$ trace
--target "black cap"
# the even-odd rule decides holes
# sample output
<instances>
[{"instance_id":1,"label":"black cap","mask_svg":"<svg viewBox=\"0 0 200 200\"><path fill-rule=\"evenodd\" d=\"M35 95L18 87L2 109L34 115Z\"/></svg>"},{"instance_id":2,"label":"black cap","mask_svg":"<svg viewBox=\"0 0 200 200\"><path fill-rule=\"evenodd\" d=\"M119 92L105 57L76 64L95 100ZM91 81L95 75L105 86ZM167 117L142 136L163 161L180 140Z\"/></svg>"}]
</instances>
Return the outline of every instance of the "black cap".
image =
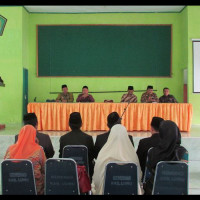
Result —
<instances>
[{"instance_id":1,"label":"black cap","mask_svg":"<svg viewBox=\"0 0 200 200\"><path fill-rule=\"evenodd\" d=\"M35 113L28 113L24 115L23 120L28 120L26 121L33 119L33 118L37 118Z\"/></svg>"},{"instance_id":2,"label":"black cap","mask_svg":"<svg viewBox=\"0 0 200 200\"><path fill-rule=\"evenodd\" d=\"M134 90L133 86L128 86L128 90Z\"/></svg>"},{"instance_id":3,"label":"black cap","mask_svg":"<svg viewBox=\"0 0 200 200\"><path fill-rule=\"evenodd\" d=\"M88 86L83 86L82 90L83 89L85 88L88 89Z\"/></svg>"},{"instance_id":4,"label":"black cap","mask_svg":"<svg viewBox=\"0 0 200 200\"><path fill-rule=\"evenodd\" d=\"M147 86L147 89L153 89L153 86L149 86L151 85Z\"/></svg>"},{"instance_id":5,"label":"black cap","mask_svg":"<svg viewBox=\"0 0 200 200\"><path fill-rule=\"evenodd\" d=\"M110 129L113 127L111 126L113 126L118 123L118 122L120 118L118 113L117 112L114 112L110 113L107 117L107 124Z\"/></svg>"},{"instance_id":6,"label":"black cap","mask_svg":"<svg viewBox=\"0 0 200 200\"><path fill-rule=\"evenodd\" d=\"M23 119L24 125L31 124L29 125L36 126L38 122L37 117L35 113L28 113L24 115Z\"/></svg>"},{"instance_id":7,"label":"black cap","mask_svg":"<svg viewBox=\"0 0 200 200\"><path fill-rule=\"evenodd\" d=\"M63 86L62 84L62 89L66 87L67 89L67 85L65 83Z\"/></svg>"},{"instance_id":8,"label":"black cap","mask_svg":"<svg viewBox=\"0 0 200 200\"><path fill-rule=\"evenodd\" d=\"M151 126L156 130L158 131L159 129L159 127L162 121L164 121L164 119L159 117L153 117L151 122Z\"/></svg>"},{"instance_id":9,"label":"black cap","mask_svg":"<svg viewBox=\"0 0 200 200\"><path fill-rule=\"evenodd\" d=\"M69 123L70 127L76 128L80 128L82 124L82 121L81 116L79 112L74 112L70 114Z\"/></svg>"}]
</instances>

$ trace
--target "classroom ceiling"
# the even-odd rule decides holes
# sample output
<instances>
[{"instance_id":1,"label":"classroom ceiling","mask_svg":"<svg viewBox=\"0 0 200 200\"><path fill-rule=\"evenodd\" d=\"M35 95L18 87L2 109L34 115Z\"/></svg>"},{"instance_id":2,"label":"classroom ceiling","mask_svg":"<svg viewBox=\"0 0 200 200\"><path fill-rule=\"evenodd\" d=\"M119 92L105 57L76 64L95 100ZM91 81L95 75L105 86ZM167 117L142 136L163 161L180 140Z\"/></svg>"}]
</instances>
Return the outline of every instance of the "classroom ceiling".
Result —
<instances>
[{"instance_id":1,"label":"classroom ceiling","mask_svg":"<svg viewBox=\"0 0 200 200\"><path fill-rule=\"evenodd\" d=\"M170 6L150 5L145 6L145 5L138 6L132 5L123 6L119 5L114 5L110 6L110 5L99 6L87 5L88 6L82 5L77 5L75 6L71 5L65 6L67 5L54 6L56 5L47 5L49 6L44 5L40 6L26 6L27 5L24 6L27 11L31 13L110 13L138 13L142 12L142 13L146 12L149 13L154 12L152 13L172 12L180 12L184 9L185 5L179 5L173 6L175 5Z\"/></svg>"}]
</instances>

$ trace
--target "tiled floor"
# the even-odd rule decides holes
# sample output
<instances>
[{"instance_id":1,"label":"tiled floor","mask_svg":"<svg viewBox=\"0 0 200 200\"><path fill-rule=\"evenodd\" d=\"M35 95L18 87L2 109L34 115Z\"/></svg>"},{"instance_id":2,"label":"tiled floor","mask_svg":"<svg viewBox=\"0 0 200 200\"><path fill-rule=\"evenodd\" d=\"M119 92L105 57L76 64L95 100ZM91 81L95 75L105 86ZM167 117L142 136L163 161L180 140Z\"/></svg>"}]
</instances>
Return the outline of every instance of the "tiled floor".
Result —
<instances>
[{"instance_id":1,"label":"tiled floor","mask_svg":"<svg viewBox=\"0 0 200 200\"><path fill-rule=\"evenodd\" d=\"M200 195L200 144L200 125L193 125L189 133L185 132L181 132L182 138L182 145L188 150L189 154L189 194L194 195L192 194L196 194ZM14 143L14 135L18 133L22 125L20 124L9 124L8 126L7 124L5 129L0 131L0 162L2 161L7 148L9 146ZM59 140L60 136L66 133L68 131L40 131L42 132L50 135L51 139L55 152L54 158L58 158L59 144ZM134 144L136 151L140 139L145 137L149 137L151 135L150 132L144 132L142 131L138 132L134 131L136 132L129 132L129 134L133 136ZM90 132L86 133L90 135L93 137L94 143L96 139L96 136L100 134L106 132L104 131L94 131ZM1 173L0 175L0 185L1 183ZM0 195L1 193L1 186L0 188Z\"/></svg>"},{"instance_id":2,"label":"tiled floor","mask_svg":"<svg viewBox=\"0 0 200 200\"><path fill-rule=\"evenodd\" d=\"M22 124L16 124L12 123L14 124L6 124L6 128L2 130L0 130L0 135L13 135L18 134L22 126ZM190 132L181 132L182 137L200 137L200 125L192 125L191 128ZM149 137L151 135L149 131L133 131L128 133L134 137ZM59 136L63 135L69 131L39 131L52 136ZM105 132L107 131L87 131L86 133L92 136L96 136Z\"/></svg>"}]
</instances>

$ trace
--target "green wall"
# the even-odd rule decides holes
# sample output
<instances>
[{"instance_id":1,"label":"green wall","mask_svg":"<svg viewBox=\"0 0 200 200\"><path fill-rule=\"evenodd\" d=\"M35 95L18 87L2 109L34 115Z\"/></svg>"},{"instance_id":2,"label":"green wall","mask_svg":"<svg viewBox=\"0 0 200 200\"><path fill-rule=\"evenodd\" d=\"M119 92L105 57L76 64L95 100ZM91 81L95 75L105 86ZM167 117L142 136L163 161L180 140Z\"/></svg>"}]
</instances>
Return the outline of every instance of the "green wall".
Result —
<instances>
[{"instance_id":1,"label":"green wall","mask_svg":"<svg viewBox=\"0 0 200 200\"><path fill-rule=\"evenodd\" d=\"M180 49L182 48L182 40L180 36L182 31L181 17L179 13L168 14L168 13L161 14L147 13L149 14L141 13L114 13L110 14L30 14L29 22L30 50L29 55L30 59L29 72L29 91L29 102L33 101L34 97L37 97L37 100L42 102L48 99L54 99L58 95L52 95L48 92L57 92L61 90L61 84L67 84L70 91L81 91L82 85L87 85L90 91L126 91L128 85L133 85L136 90L145 90L148 85L153 85L157 92L158 96L162 96L162 89L167 86L171 89L171 93L175 95L179 102L183 102L183 70L185 66L182 63L182 54ZM38 78L36 75L36 25L38 24L171 24L173 25L172 62L172 78L118 78L72 78L68 77L62 78ZM95 102L103 102L104 99L114 99L115 102L119 102L123 93L111 93L109 94L94 94ZM136 93L140 102L142 92ZM78 96L75 93L75 98Z\"/></svg>"},{"instance_id":2,"label":"green wall","mask_svg":"<svg viewBox=\"0 0 200 200\"><path fill-rule=\"evenodd\" d=\"M0 39L0 74L5 82L6 87L0 87L0 123L21 122L22 116L22 88L23 90L22 75L23 67L29 69L29 102L33 102L33 100L36 96L38 102L43 102L47 99L55 99L57 95L50 94L50 92L59 92L62 84L67 84L70 91L81 91L82 85L88 85L90 91L101 91L126 90L128 85L133 85L136 90L145 90L147 85L153 85L157 91L157 95L161 97L163 87L169 87L172 94L174 94L179 102L183 102L183 70L188 68L188 97L189 103L192 103L194 112L192 124L200 124L200 105L199 107L200 94L192 94L192 45L191 38L200 38L200 6L188 6L180 13L133 13L77 14L30 14L22 7L12 7L0 7L0 14L4 16L8 19L3 35ZM173 24L172 53L172 77L170 78L106 78L72 78L68 77L58 78L37 78L36 48L36 24ZM105 99L112 99L116 102L120 101L122 93L111 93L109 94L94 94L95 102L101 102ZM142 92L135 93L140 101ZM76 99L77 94L73 95Z\"/></svg>"},{"instance_id":3,"label":"green wall","mask_svg":"<svg viewBox=\"0 0 200 200\"><path fill-rule=\"evenodd\" d=\"M28 33L29 29L28 27L29 25L29 16L28 12L24 9L22 11L22 39L23 37L22 42L22 64L23 68L28 68L29 64L29 53L28 53L29 51L28 46L29 48L28 42L29 44L29 31Z\"/></svg>"},{"instance_id":4,"label":"green wall","mask_svg":"<svg viewBox=\"0 0 200 200\"><path fill-rule=\"evenodd\" d=\"M188 67L188 46L187 42L188 34L188 25L187 12L187 8L186 8L179 14L180 28L181 26L180 32L178 37L180 37L181 41L181 43L179 47L178 46L181 55L180 58L180 65L182 69L187 69Z\"/></svg>"},{"instance_id":5,"label":"green wall","mask_svg":"<svg viewBox=\"0 0 200 200\"><path fill-rule=\"evenodd\" d=\"M196 93L193 93L193 64L192 45L192 39L200 38L200 6L189 6L188 8L187 6L188 18L188 79L189 85L188 90L189 102L192 103L193 107L193 124L200 124L200 94Z\"/></svg>"},{"instance_id":6,"label":"green wall","mask_svg":"<svg viewBox=\"0 0 200 200\"><path fill-rule=\"evenodd\" d=\"M0 123L16 123L14 122L20 123L22 120L22 61L22 13L23 7L0 7L0 14L4 16L8 20L4 30L3 36L0 36L0 75L4 81L6 85L5 87L0 87Z\"/></svg>"}]
</instances>

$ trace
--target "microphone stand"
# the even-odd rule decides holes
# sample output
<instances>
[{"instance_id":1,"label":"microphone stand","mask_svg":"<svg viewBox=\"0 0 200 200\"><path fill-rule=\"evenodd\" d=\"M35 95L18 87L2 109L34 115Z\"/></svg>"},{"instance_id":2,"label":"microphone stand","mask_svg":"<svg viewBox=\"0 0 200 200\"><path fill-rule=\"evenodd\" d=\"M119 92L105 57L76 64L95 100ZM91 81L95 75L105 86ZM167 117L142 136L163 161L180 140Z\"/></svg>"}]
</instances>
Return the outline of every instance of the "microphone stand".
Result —
<instances>
[{"instance_id":1,"label":"microphone stand","mask_svg":"<svg viewBox=\"0 0 200 200\"><path fill-rule=\"evenodd\" d=\"M124 110L124 111L118 121L121 125L121 122L122 118L126 111L130 103L131 103L129 99L128 104Z\"/></svg>"}]
</instances>

